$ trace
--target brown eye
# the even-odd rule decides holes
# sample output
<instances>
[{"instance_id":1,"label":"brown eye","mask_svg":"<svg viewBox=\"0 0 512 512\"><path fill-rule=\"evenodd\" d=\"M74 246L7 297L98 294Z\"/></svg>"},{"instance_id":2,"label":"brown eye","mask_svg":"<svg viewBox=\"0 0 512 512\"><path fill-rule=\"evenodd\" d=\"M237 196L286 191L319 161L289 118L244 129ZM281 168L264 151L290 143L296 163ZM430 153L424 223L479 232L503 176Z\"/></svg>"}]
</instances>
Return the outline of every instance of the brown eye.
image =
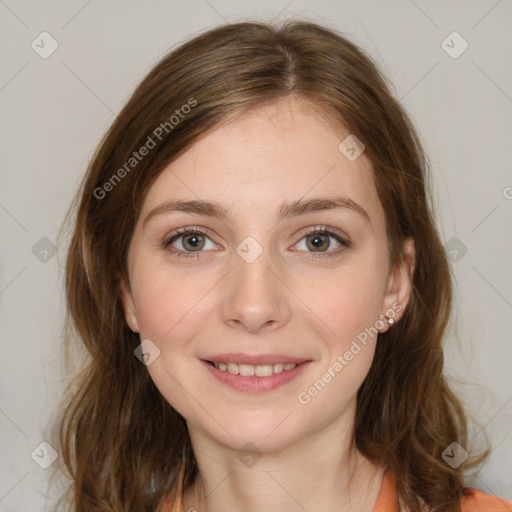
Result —
<instances>
[{"instance_id":1,"label":"brown eye","mask_svg":"<svg viewBox=\"0 0 512 512\"><path fill-rule=\"evenodd\" d=\"M204 236L200 234L195 233L193 234L189 234L182 236L182 244L185 250L191 250L193 251L200 250L204 247L205 243Z\"/></svg>"},{"instance_id":2,"label":"brown eye","mask_svg":"<svg viewBox=\"0 0 512 512\"><path fill-rule=\"evenodd\" d=\"M351 246L350 242L342 237L338 234L331 231L326 228L316 228L303 236L297 245L300 249L310 253L317 253L312 257L314 258L326 256L336 256Z\"/></svg>"},{"instance_id":3,"label":"brown eye","mask_svg":"<svg viewBox=\"0 0 512 512\"><path fill-rule=\"evenodd\" d=\"M215 249L216 244L212 242L205 232L197 228L184 228L170 235L170 236L163 240L162 245L164 249L168 250L172 253L177 253L178 256L199 256L199 252L204 252L203 249ZM212 246L207 247L208 241Z\"/></svg>"},{"instance_id":4,"label":"brown eye","mask_svg":"<svg viewBox=\"0 0 512 512\"><path fill-rule=\"evenodd\" d=\"M307 241L307 245L312 251L321 252L325 251L329 248L330 244L329 236L324 234L313 234L306 237Z\"/></svg>"}]
</instances>

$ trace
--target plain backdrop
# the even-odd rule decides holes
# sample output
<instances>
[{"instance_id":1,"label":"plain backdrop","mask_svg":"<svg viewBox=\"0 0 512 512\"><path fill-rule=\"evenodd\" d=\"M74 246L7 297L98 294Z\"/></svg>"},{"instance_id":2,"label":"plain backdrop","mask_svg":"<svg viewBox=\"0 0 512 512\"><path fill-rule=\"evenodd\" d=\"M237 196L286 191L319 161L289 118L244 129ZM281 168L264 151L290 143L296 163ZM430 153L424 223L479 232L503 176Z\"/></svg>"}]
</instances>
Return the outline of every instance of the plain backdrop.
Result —
<instances>
[{"instance_id":1,"label":"plain backdrop","mask_svg":"<svg viewBox=\"0 0 512 512\"><path fill-rule=\"evenodd\" d=\"M0 394L0 512L49 510L48 473L35 462L47 439L47 424L53 415L62 389L61 348L60 332L64 310L62 277L66 246L56 247L57 234L76 187L99 140L140 80L169 48L203 30L227 21L305 18L340 30L372 54L395 85L395 94L406 107L418 129L431 160L439 226L457 278L454 321L446 341L446 370L477 422L471 433L475 442L486 434L492 443L492 454L473 484L486 492L512 500L512 321L511 222L512 216L511 134L512 122L512 75L510 63L512 6L510 0L441 1L253 0L106 1L92 0L26 1L0 0L1 232L0 292L1 321Z\"/></svg>"}]
</instances>

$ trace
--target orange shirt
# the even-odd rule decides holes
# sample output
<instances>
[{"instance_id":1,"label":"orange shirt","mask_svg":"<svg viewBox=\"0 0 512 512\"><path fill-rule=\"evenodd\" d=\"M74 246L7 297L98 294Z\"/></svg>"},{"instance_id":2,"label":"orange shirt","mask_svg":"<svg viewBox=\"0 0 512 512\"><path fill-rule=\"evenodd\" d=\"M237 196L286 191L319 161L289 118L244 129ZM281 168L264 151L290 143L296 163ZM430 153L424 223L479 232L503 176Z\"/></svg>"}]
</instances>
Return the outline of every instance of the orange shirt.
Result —
<instances>
[{"instance_id":1,"label":"orange shirt","mask_svg":"<svg viewBox=\"0 0 512 512\"><path fill-rule=\"evenodd\" d=\"M462 502L461 512L512 512L512 503L496 497L485 494L478 490L472 488L467 490ZM384 475L382 486L373 512L398 512L398 502L393 475L387 470Z\"/></svg>"},{"instance_id":2,"label":"orange shirt","mask_svg":"<svg viewBox=\"0 0 512 512\"><path fill-rule=\"evenodd\" d=\"M494 496L487 495L478 490L472 488L467 490L462 502L462 512L512 512L512 503ZM393 474L386 470L380 492L373 512L398 512L398 502ZM160 512L172 512L172 507L171 500L167 500Z\"/></svg>"}]
</instances>

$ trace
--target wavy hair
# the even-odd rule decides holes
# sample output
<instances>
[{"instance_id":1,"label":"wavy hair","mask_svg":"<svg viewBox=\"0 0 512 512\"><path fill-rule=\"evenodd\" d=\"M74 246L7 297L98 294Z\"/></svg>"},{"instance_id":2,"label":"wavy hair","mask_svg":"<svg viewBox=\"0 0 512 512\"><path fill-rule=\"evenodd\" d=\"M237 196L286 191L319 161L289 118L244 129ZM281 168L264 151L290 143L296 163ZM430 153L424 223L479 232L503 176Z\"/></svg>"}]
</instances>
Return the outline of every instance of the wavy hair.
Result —
<instances>
[{"instance_id":1,"label":"wavy hair","mask_svg":"<svg viewBox=\"0 0 512 512\"><path fill-rule=\"evenodd\" d=\"M358 392L355 432L355 446L373 462L387 466L395 473L399 500L409 511L458 512L464 489L463 468L477 464L481 458L471 458L459 468L451 468L440 455L453 440L465 447L468 439L466 413L444 378L442 342L452 306L452 275L436 226L430 196L428 160L410 118L391 92L392 86L368 54L338 32L311 22L293 20L282 23L242 22L213 28L186 41L168 53L141 82L99 144L68 213L73 224L66 264L65 288L67 304L65 330L66 354L78 346L86 349L79 369L69 378L56 428L63 463L60 468L71 480L65 495L77 512L124 511L155 512L170 495L178 511L184 489L196 479L197 468L184 418L162 397L145 368L133 354L141 339L126 324L120 298L120 279L128 279L126 264L127 249L147 191L162 170L206 134L254 107L291 95L311 103L337 126L345 126L365 144L365 152L372 165L375 186L385 211L392 266L401 259L404 239L413 238L416 250L412 297L401 321L380 337L370 371ZM156 143L141 159L129 160L151 139Z\"/></svg>"}]
</instances>

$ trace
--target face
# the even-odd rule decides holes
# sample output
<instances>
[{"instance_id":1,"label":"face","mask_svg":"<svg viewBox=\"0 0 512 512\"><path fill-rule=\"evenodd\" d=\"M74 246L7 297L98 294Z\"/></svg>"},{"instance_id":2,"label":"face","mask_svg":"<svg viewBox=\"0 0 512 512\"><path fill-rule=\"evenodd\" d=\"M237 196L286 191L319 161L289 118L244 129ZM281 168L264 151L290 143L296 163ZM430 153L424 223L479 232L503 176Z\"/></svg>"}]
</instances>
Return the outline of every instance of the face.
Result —
<instances>
[{"instance_id":1,"label":"face","mask_svg":"<svg viewBox=\"0 0 512 512\"><path fill-rule=\"evenodd\" d=\"M128 251L129 283L122 283L123 306L129 327L138 333L149 356L147 370L163 396L187 421L188 425L219 443L237 449L250 441L262 451L280 449L335 424L349 425L355 410L356 394L371 366L378 332L387 330L383 315L399 320L410 294L410 268L405 261L390 269L384 211L375 190L371 167L364 153L352 162L337 148L350 132L335 129L305 103L290 99L256 109L208 134L166 168L149 190Z\"/></svg>"}]
</instances>

